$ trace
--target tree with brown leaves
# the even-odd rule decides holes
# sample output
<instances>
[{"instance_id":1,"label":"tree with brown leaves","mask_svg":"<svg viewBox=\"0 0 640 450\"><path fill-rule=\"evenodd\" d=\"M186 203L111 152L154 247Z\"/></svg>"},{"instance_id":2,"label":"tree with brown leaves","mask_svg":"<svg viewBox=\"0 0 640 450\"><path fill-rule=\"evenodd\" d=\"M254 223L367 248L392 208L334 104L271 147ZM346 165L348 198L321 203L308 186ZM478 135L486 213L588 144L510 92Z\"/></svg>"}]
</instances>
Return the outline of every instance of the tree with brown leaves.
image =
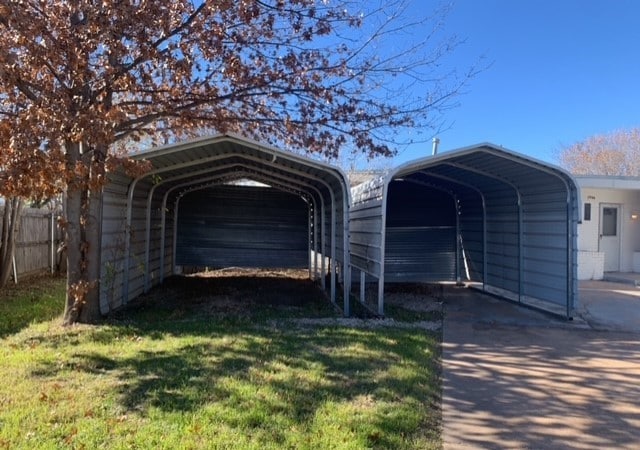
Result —
<instances>
[{"instance_id":1,"label":"tree with brown leaves","mask_svg":"<svg viewBox=\"0 0 640 450\"><path fill-rule=\"evenodd\" d=\"M440 38L441 13L425 19L408 16L404 2L382 2L375 8L369 2L297 0L0 0L0 196L47 196L64 189L66 203L64 224L68 261L68 291L64 323L98 321L100 314L98 302L101 189L109 172L127 165L128 170L144 170L113 150L119 141L167 135L177 139L201 129L238 133L259 141L333 157L343 148L356 149L371 156L392 154L408 129L433 131L460 88L473 73L473 69L459 76L452 72L439 73L441 60L458 44L455 38Z\"/></svg>"},{"instance_id":2,"label":"tree with brown leaves","mask_svg":"<svg viewBox=\"0 0 640 450\"><path fill-rule=\"evenodd\" d=\"M561 148L559 152L559 158L560 164L572 173L579 175L608 175L631 176L640 176L640 127L626 130L618 130L608 134L595 135L584 140Z\"/></svg>"}]
</instances>

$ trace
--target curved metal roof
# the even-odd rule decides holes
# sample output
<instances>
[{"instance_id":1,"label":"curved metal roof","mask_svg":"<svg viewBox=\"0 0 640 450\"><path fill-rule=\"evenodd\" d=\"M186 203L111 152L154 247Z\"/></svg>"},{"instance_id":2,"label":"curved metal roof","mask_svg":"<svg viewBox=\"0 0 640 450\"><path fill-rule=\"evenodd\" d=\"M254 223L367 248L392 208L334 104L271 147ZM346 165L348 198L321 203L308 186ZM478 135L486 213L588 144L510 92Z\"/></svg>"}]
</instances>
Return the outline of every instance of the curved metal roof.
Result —
<instances>
[{"instance_id":1,"label":"curved metal roof","mask_svg":"<svg viewBox=\"0 0 640 450\"><path fill-rule=\"evenodd\" d=\"M344 192L346 177L340 168L288 152L231 134L222 134L209 137L200 138L185 142L151 149L136 154L132 158L150 161L154 168L140 178L154 177L156 183L164 183L191 177L195 178L224 165L248 166L265 168L277 175L286 174L293 180L289 183L308 182L320 189L330 188L337 193Z\"/></svg>"},{"instance_id":2,"label":"curved metal roof","mask_svg":"<svg viewBox=\"0 0 640 450\"><path fill-rule=\"evenodd\" d=\"M509 185L522 192L526 192L531 189L532 182L530 175L534 173L545 176L560 183L567 188L574 190L577 196L576 182L572 175L561 168L518 153L490 143L482 143L453 150L410 161L401 165L382 176L360 185L352 189L353 202L358 203L372 197L373 190L380 199L382 195L381 187L393 180L416 173L431 174L439 177L439 184L450 187L451 180L464 181L467 185L488 188L492 185ZM539 180L536 180L536 190L539 189Z\"/></svg>"},{"instance_id":3,"label":"curved metal roof","mask_svg":"<svg viewBox=\"0 0 640 450\"><path fill-rule=\"evenodd\" d=\"M521 194L525 195L532 192L540 193L541 185L559 183L566 189L568 197L572 193L579 195L575 181L571 175L563 169L490 143L479 144L415 160L400 166L388 174L388 182L404 175L418 172L443 176L458 179L477 187L483 186L487 188L492 184L498 184L509 185Z\"/></svg>"}]
</instances>

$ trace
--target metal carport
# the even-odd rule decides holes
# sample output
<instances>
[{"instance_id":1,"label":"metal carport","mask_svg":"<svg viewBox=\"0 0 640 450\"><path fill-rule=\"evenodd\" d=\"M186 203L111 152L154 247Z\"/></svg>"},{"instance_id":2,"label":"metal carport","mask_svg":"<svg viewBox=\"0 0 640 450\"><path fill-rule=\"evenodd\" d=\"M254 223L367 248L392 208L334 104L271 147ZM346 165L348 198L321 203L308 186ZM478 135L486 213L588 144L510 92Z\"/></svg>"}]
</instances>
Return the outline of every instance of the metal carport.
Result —
<instances>
[{"instance_id":1,"label":"metal carport","mask_svg":"<svg viewBox=\"0 0 640 450\"><path fill-rule=\"evenodd\" d=\"M349 315L348 294L351 275L348 244L348 215L350 196L347 179L339 168L255 142L238 136L225 134L152 149L137 154L132 158L150 161L152 169L141 176L132 178L122 173L111 174L109 182L105 188L102 214L101 273L101 309L105 312L122 305L163 281L166 276L176 273L177 223L181 198L189 193L245 179L254 180L281 191L297 195L308 204L309 259L310 276L319 278L324 289L327 270L330 275L330 298L335 304L337 277L341 276L344 287L344 314Z\"/></svg>"},{"instance_id":2,"label":"metal carport","mask_svg":"<svg viewBox=\"0 0 640 450\"><path fill-rule=\"evenodd\" d=\"M364 302L366 277L378 279L377 307L380 314L384 313L384 282L463 282L480 286L484 291L570 318L577 301L577 225L579 217L579 192L572 177L561 169L489 143L484 143L408 162L384 175L352 189L352 207L350 213L350 242L352 267L360 271L360 297Z\"/></svg>"}]
</instances>

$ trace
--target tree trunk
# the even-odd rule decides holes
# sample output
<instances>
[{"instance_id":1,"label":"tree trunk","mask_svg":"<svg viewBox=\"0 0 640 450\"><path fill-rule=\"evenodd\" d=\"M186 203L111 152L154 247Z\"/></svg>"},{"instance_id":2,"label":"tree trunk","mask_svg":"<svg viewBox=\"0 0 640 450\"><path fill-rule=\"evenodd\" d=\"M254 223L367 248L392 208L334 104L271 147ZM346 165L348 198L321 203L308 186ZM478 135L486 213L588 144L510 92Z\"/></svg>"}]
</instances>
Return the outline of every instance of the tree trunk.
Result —
<instances>
[{"instance_id":1,"label":"tree trunk","mask_svg":"<svg viewBox=\"0 0 640 450\"><path fill-rule=\"evenodd\" d=\"M15 252L15 243L22 214L21 215L23 203L22 199L16 197L6 199L4 207L2 227L0 238L0 288L4 287L7 283L10 277L12 267L12 263Z\"/></svg>"},{"instance_id":2,"label":"tree trunk","mask_svg":"<svg viewBox=\"0 0 640 450\"><path fill-rule=\"evenodd\" d=\"M97 321L101 318L100 304L100 279L101 257L101 244L102 206L103 192L102 187L95 188L89 193L85 210L86 216L84 222L85 228L84 232L85 240L86 277L89 284L84 306L79 317L79 321L85 323L93 323ZM99 150L95 149L96 155L93 160L100 160ZM93 169L100 170L96 168L97 164L95 164ZM95 177L94 173L91 177Z\"/></svg>"},{"instance_id":3,"label":"tree trunk","mask_svg":"<svg viewBox=\"0 0 640 450\"><path fill-rule=\"evenodd\" d=\"M64 214L65 222L65 234L67 258L67 292L63 324L70 325L77 322L84 297L81 284L83 280L82 271L82 262L81 213L81 202L82 192L78 189L69 187L66 193L66 202Z\"/></svg>"},{"instance_id":4,"label":"tree trunk","mask_svg":"<svg viewBox=\"0 0 640 450\"><path fill-rule=\"evenodd\" d=\"M82 161L90 167L87 178L69 186L66 193L65 221L67 226L65 232L67 255L67 297L63 322L66 326L77 322L86 323L95 323L101 319L100 302L101 230L103 193L100 180L104 178L104 161L107 149L101 147L83 155L80 144L70 143L67 146L67 165L72 166L84 156L91 155L91 161Z\"/></svg>"}]
</instances>

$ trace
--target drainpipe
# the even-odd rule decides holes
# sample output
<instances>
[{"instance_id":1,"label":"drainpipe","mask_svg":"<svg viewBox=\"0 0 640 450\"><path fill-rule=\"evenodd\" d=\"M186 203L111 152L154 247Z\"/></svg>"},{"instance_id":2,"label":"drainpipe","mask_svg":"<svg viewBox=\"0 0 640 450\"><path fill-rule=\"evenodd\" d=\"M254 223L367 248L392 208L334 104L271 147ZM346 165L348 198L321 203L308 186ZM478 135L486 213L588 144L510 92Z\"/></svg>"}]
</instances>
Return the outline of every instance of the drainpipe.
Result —
<instances>
[{"instance_id":1,"label":"drainpipe","mask_svg":"<svg viewBox=\"0 0 640 450\"><path fill-rule=\"evenodd\" d=\"M436 155L438 150L438 146L440 142L440 139L436 137L435 136L432 140L432 156L434 156Z\"/></svg>"}]
</instances>

